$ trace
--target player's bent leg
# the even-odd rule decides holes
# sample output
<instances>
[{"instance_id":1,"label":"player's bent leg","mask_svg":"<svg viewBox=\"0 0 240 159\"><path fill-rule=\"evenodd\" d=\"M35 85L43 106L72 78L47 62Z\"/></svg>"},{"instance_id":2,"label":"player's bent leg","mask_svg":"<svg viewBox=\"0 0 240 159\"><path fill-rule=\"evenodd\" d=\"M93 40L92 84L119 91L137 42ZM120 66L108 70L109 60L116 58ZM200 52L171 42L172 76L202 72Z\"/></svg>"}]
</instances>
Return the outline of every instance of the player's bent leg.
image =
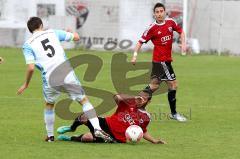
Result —
<instances>
[{"instance_id":1,"label":"player's bent leg","mask_svg":"<svg viewBox=\"0 0 240 159\"><path fill-rule=\"evenodd\" d=\"M83 111L88 120L90 121L94 128L94 129L98 129L100 130L101 128L99 124L99 123L96 112L94 108L90 102L89 101L87 97L85 95L85 97L81 99L82 100L78 102L83 106Z\"/></svg>"},{"instance_id":2,"label":"player's bent leg","mask_svg":"<svg viewBox=\"0 0 240 159\"><path fill-rule=\"evenodd\" d=\"M71 126L62 126L58 128L57 131L58 134L63 134L67 132L74 132L71 130Z\"/></svg>"},{"instance_id":3,"label":"player's bent leg","mask_svg":"<svg viewBox=\"0 0 240 159\"><path fill-rule=\"evenodd\" d=\"M154 78L152 78L149 85L152 91L154 92L159 88L160 84L160 80L156 77Z\"/></svg>"},{"instance_id":4,"label":"player's bent leg","mask_svg":"<svg viewBox=\"0 0 240 159\"><path fill-rule=\"evenodd\" d=\"M85 116L87 115L82 114L78 116L74 121L70 127L72 131L75 131L77 128L78 127L83 124L86 124L88 120L89 119Z\"/></svg>"},{"instance_id":5,"label":"player's bent leg","mask_svg":"<svg viewBox=\"0 0 240 159\"><path fill-rule=\"evenodd\" d=\"M75 136L60 135L58 136L58 140L63 141L67 141L82 142L93 142L97 140L93 137L92 133L89 132L87 133Z\"/></svg>"},{"instance_id":6,"label":"player's bent leg","mask_svg":"<svg viewBox=\"0 0 240 159\"><path fill-rule=\"evenodd\" d=\"M47 135L46 139L45 140L45 141L50 142L54 141L54 125L55 117L54 108L54 104L48 103L46 103L46 106L44 112L44 119L46 127Z\"/></svg>"},{"instance_id":7,"label":"player's bent leg","mask_svg":"<svg viewBox=\"0 0 240 159\"><path fill-rule=\"evenodd\" d=\"M87 118L84 114L81 114L81 115L77 117L74 121L71 126L62 126L57 129L57 133L59 134L63 134L67 132L74 132L77 128L78 127L83 124L86 124L88 119Z\"/></svg>"},{"instance_id":8,"label":"player's bent leg","mask_svg":"<svg viewBox=\"0 0 240 159\"><path fill-rule=\"evenodd\" d=\"M104 143L105 141L101 138L97 138L92 135L93 134L89 132L81 135L74 136L62 135L60 135L58 136L58 140L63 141L72 141L76 142L91 143L91 142L98 143Z\"/></svg>"},{"instance_id":9,"label":"player's bent leg","mask_svg":"<svg viewBox=\"0 0 240 159\"><path fill-rule=\"evenodd\" d=\"M94 129L94 135L97 137L101 138L105 140L105 142L112 142L113 140L110 135L103 131L100 126L98 118L96 112L94 108L87 98L86 96L79 101L79 102L83 107L83 111L89 121L92 125Z\"/></svg>"},{"instance_id":10,"label":"player's bent leg","mask_svg":"<svg viewBox=\"0 0 240 159\"><path fill-rule=\"evenodd\" d=\"M79 92L77 87L77 91L75 91L69 90L68 93L70 97L74 100L78 101L82 106L83 111L85 115L86 115L88 119L92 124L95 129L101 130L101 127L100 127L96 112L94 108L88 99L83 90Z\"/></svg>"},{"instance_id":11,"label":"player's bent leg","mask_svg":"<svg viewBox=\"0 0 240 159\"><path fill-rule=\"evenodd\" d=\"M166 81L167 85L168 85L168 89L171 90L177 90L178 86L178 84L177 80L172 80L174 81Z\"/></svg>"},{"instance_id":12,"label":"player's bent leg","mask_svg":"<svg viewBox=\"0 0 240 159\"><path fill-rule=\"evenodd\" d=\"M101 143L105 143L105 140L101 138L97 137L94 137L92 133L90 132L87 133L83 135L82 134L81 142L90 143L88 142ZM73 140L77 141L74 139L74 137L73 135L72 140Z\"/></svg>"},{"instance_id":13,"label":"player's bent leg","mask_svg":"<svg viewBox=\"0 0 240 159\"><path fill-rule=\"evenodd\" d=\"M57 138L58 140L63 141L71 141L71 136L65 135L59 135Z\"/></svg>"},{"instance_id":14,"label":"player's bent leg","mask_svg":"<svg viewBox=\"0 0 240 159\"><path fill-rule=\"evenodd\" d=\"M152 77L150 81L150 84L146 87L145 87L144 91L150 93L151 94L156 91L159 87L160 85L160 80L156 77Z\"/></svg>"}]
</instances>

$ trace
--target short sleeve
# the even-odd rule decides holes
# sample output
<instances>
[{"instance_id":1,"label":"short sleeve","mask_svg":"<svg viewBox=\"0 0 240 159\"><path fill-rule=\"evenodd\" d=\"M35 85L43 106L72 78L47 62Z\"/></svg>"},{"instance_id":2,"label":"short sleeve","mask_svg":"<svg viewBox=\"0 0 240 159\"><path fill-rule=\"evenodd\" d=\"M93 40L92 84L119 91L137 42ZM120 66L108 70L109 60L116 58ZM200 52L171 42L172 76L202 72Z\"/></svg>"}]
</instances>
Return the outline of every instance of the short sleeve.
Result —
<instances>
[{"instance_id":1,"label":"short sleeve","mask_svg":"<svg viewBox=\"0 0 240 159\"><path fill-rule=\"evenodd\" d=\"M142 127L143 133L146 133L147 131L147 127L150 121L145 121L143 126Z\"/></svg>"},{"instance_id":2,"label":"short sleeve","mask_svg":"<svg viewBox=\"0 0 240 159\"><path fill-rule=\"evenodd\" d=\"M145 126L143 129L142 127L143 133L146 133L147 132L147 128Z\"/></svg>"},{"instance_id":3,"label":"short sleeve","mask_svg":"<svg viewBox=\"0 0 240 159\"><path fill-rule=\"evenodd\" d=\"M179 33L180 34L181 34L183 30L182 29L174 20L172 20L173 26L173 30Z\"/></svg>"},{"instance_id":4,"label":"short sleeve","mask_svg":"<svg viewBox=\"0 0 240 159\"><path fill-rule=\"evenodd\" d=\"M26 63L26 64L30 64L35 63L36 58L34 52L29 44L25 43L22 48L24 56Z\"/></svg>"},{"instance_id":5,"label":"short sleeve","mask_svg":"<svg viewBox=\"0 0 240 159\"><path fill-rule=\"evenodd\" d=\"M63 30L54 30L54 31L57 36L60 42L61 41L72 41L74 37L73 33L67 32Z\"/></svg>"},{"instance_id":6,"label":"short sleeve","mask_svg":"<svg viewBox=\"0 0 240 159\"><path fill-rule=\"evenodd\" d=\"M144 133L147 132L147 128L151 120L151 117L149 113L147 112L145 113L144 113L140 116L143 121L141 125L140 125Z\"/></svg>"},{"instance_id":7,"label":"short sleeve","mask_svg":"<svg viewBox=\"0 0 240 159\"><path fill-rule=\"evenodd\" d=\"M142 36L139 40L140 43L147 43L152 37L153 36L151 28L152 28L152 25L150 25L144 32Z\"/></svg>"}]
</instances>

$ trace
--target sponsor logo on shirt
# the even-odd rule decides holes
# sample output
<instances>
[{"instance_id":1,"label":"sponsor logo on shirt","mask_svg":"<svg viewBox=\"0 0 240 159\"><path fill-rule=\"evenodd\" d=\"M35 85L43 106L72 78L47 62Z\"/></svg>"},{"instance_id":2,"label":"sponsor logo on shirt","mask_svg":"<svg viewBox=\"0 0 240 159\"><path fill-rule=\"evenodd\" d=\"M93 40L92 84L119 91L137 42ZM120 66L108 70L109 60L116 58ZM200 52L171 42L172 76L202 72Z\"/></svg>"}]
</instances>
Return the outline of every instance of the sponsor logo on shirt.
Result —
<instances>
[{"instance_id":1,"label":"sponsor logo on shirt","mask_svg":"<svg viewBox=\"0 0 240 159\"><path fill-rule=\"evenodd\" d=\"M123 120L125 121L123 122L127 122L131 125L134 125L135 123L133 119L130 114L127 114L125 115Z\"/></svg>"},{"instance_id":2,"label":"sponsor logo on shirt","mask_svg":"<svg viewBox=\"0 0 240 159\"><path fill-rule=\"evenodd\" d=\"M169 36L165 36L161 38L161 41L164 42L171 40L171 35L167 35Z\"/></svg>"}]
</instances>

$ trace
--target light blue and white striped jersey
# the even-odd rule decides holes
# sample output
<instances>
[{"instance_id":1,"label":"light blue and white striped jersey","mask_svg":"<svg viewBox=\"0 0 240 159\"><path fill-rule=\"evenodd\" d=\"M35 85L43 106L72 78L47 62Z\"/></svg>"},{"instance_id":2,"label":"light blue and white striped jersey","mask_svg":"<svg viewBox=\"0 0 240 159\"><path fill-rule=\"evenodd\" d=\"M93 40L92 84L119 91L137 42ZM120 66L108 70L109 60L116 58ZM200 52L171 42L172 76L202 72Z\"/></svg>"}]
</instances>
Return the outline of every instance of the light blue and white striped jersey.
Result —
<instances>
[{"instance_id":1,"label":"light blue and white striped jersey","mask_svg":"<svg viewBox=\"0 0 240 159\"><path fill-rule=\"evenodd\" d=\"M37 68L41 71L42 76L44 85L49 85L49 76L54 69L67 60L64 50L60 43L62 41L69 41L73 40L74 36L73 33L68 32L61 30L54 30L50 29L50 30L34 32L31 38L30 38L24 43L23 48L23 53L25 58L26 64L29 64L34 63ZM72 75L70 75L73 80L76 80L76 76L72 70Z\"/></svg>"}]
</instances>

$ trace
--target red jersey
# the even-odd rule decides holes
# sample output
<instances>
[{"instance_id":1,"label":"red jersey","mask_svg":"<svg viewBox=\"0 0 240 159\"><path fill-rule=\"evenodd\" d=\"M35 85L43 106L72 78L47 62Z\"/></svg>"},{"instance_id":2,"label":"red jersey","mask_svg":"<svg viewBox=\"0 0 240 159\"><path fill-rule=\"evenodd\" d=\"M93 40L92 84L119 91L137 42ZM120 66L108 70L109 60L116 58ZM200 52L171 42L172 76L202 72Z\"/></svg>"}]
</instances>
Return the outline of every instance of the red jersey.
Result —
<instances>
[{"instance_id":1,"label":"red jersey","mask_svg":"<svg viewBox=\"0 0 240 159\"><path fill-rule=\"evenodd\" d=\"M125 132L127 128L131 125L137 125L141 127L144 133L147 132L147 127L150 121L150 114L144 110L139 109L136 105L135 100L130 100L128 101L121 101L118 105L118 107L116 111L112 116L108 117L105 118L107 122L109 128L111 132L117 140L124 143L125 142L126 142Z\"/></svg>"},{"instance_id":2,"label":"red jersey","mask_svg":"<svg viewBox=\"0 0 240 159\"><path fill-rule=\"evenodd\" d=\"M173 35L173 31L175 31L179 33L180 35L182 32L182 28L178 26L176 22L172 19L170 18L166 18L164 22L160 24L159 24L156 22L152 23L149 27L143 34L140 40L138 41L141 43L146 43L150 40L151 40L154 46L153 55L153 59L152 57L153 62L159 62L172 61L172 51Z\"/></svg>"}]
</instances>

